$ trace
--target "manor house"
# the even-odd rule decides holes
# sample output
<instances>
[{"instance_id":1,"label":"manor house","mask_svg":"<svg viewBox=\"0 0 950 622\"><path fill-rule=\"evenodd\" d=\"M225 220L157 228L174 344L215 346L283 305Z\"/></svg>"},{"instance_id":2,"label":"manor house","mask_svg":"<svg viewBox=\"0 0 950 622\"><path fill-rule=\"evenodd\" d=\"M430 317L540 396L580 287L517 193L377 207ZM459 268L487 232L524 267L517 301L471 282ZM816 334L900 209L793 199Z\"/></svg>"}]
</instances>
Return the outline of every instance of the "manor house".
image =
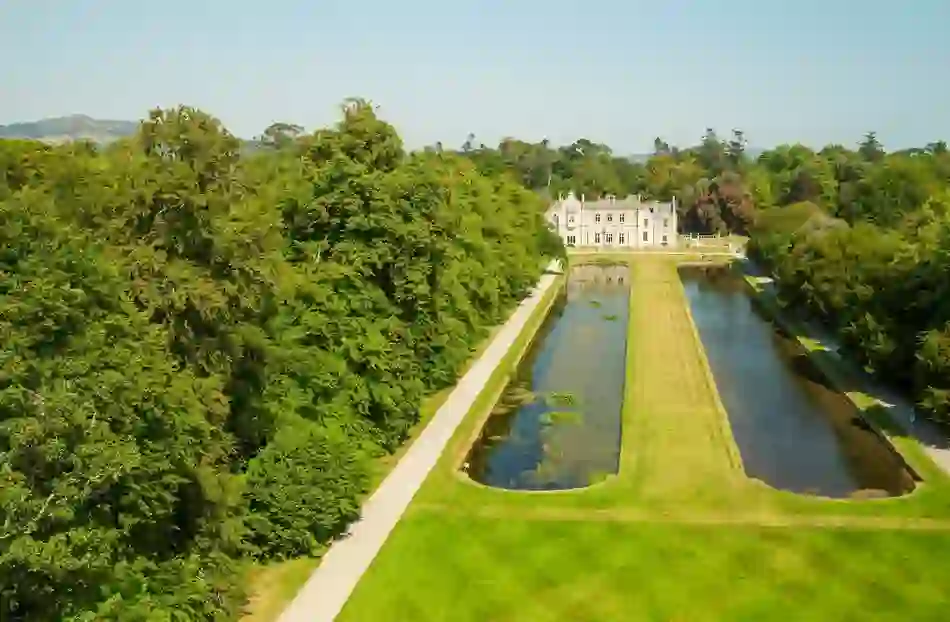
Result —
<instances>
[{"instance_id":1,"label":"manor house","mask_svg":"<svg viewBox=\"0 0 950 622\"><path fill-rule=\"evenodd\" d=\"M559 197L547 211L546 217L566 246L626 248L659 247L675 247L677 243L677 219L675 199L671 202L643 201L638 195L619 200L612 195L595 201L585 201L583 194L579 200L572 191L565 197Z\"/></svg>"}]
</instances>

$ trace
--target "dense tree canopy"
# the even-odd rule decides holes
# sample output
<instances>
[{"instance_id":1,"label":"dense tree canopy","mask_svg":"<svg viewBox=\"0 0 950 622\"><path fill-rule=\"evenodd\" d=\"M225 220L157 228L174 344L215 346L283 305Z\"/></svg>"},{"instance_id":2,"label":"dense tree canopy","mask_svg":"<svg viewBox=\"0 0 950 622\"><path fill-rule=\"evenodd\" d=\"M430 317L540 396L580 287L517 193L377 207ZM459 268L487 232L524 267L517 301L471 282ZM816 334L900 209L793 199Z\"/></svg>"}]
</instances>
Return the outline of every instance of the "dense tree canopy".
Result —
<instances>
[{"instance_id":1,"label":"dense tree canopy","mask_svg":"<svg viewBox=\"0 0 950 622\"><path fill-rule=\"evenodd\" d=\"M950 158L940 142L921 149L886 154L873 133L868 133L856 152L832 145L817 153L800 146L766 152L758 161L767 168L780 189L774 204L758 212L749 249L752 256L774 273L782 302L808 311L837 334L845 348L872 372L910 392L924 414L950 424L950 199Z\"/></svg>"},{"instance_id":2,"label":"dense tree canopy","mask_svg":"<svg viewBox=\"0 0 950 622\"><path fill-rule=\"evenodd\" d=\"M501 141L497 148L475 147L475 137L471 134L458 153L474 161L480 170L491 173L508 172L521 184L549 199L571 191L589 198L598 198L605 195L625 196L633 193L660 200L678 199L681 224L689 231L708 232L744 231L751 221L754 206L753 187L743 176L750 166L745 153L746 140L742 132L737 130L729 141L720 140L713 130L709 129L698 147L680 150L657 137L654 154L643 162L615 154L608 146L582 138L569 145L555 148L544 141L534 144L507 138Z\"/></svg>"},{"instance_id":3,"label":"dense tree canopy","mask_svg":"<svg viewBox=\"0 0 950 622\"><path fill-rule=\"evenodd\" d=\"M728 139L720 138L713 129L707 129L697 145L680 149L657 137L653 154L640 158L620 157L607 146L582 138L567 146L553 147L545 141L536 144L505 138L494 148L476 144L472 134L457 153L472 159L481 170L493 173L507 172L523 185L551 199L570 190L590 198L611 195L639 194L647 198L678 201L680 227L687 232L748 233L757 210L803 202L815 203L828 213L851 222L867 221L892 229L908 214L916 213L932 195L946 188L950 174L950 163L945 142L938 141L921 148L887 154L871 131L854 150L832 144L817 152L803 145L780 145L753 158L748 154L746 137L741 130L734 130Z\"/></svg>"},{"instance_id":4,"label":"dense tree canopy","mask_svg":"<svg viewBox=\"0 0 950 622\"><path fill-rule=\"evenodd\" d=\"M751 255L774 273L782 302L810 312L837 333L844 347L872 372L912 393L923 414L950 424L950 218L950 194L945 190L930 197L918 211L906 213L898 226L891 229L860 220L851 223L827 214L812 203L772 208L760 213L750 244Z\"/></svg>"},{"instance_id":5,"label":"dense tree canopy","mask_svg":"<svg viewBox=\"0 0 950 622\"><path fill-rule=\"evenodd\" d=\"M422 396L452 383L477 342L525 296L552 255L562 251L544 224L542 199L502 175L485 174L463 156L406 152L398 135L364 100L347 101L338 125L309 134L290 124L274 124L264 134L263 148L248 154L215 118L189 107L153 111L134 137L103 147L82 143L54 146L24 141L0 141L0 420L0 617L7 619L206 619L233 617L242 601L239 561L318 553L356 517L369 480L370 459L396 448L418 416Z\"/></svg>"}]
</instances>

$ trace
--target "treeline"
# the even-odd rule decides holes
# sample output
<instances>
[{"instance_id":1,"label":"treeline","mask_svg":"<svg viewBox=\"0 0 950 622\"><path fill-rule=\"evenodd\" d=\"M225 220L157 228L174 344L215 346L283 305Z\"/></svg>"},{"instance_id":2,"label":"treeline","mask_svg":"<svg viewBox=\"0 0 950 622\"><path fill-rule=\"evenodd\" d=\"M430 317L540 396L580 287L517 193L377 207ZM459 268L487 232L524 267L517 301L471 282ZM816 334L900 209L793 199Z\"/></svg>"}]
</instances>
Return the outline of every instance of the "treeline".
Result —
<instances>
[{"instance_id":1,"label":"treeline","mask_svg":"<svg viewBox=\"0 0 950 622\"><path fill-rule=\"evenodd\" d=\"M504 139L494 148L481 144L476 147L472 134L456 153L468 157L483 171L490 174L507 173L526 188L534 190L548 201L572 191L592 200L609 194L621 197L631 194L667 201L675 197L678 203L680 228L685 231L709 233L745 232L752 220L756 203L754 176L749 176L752 162L746 153L746 140L741 131L735 131L729 140L720 139L710 128L698 146L682 149L671 146L659 138L655 141L655 152L643 162L614 153L608 146L582 138L567 146L553 147L546 141L531 143L513 139Z\"/></svg>"},{"instance_id":2,"label":"treeline","mask_svg":"<svg viewBox=\"0 0 950 622\"><path fill-rule=\"evenodd\" d=\"M899 226L889 228L862 221L851 222L833 217L811 202L761 212L749 245L750 256L769 269L775 277L781 303L808 311L834 332L845 350L868 370L911 395L923 415L944 423L950 423L950 193L945 189L926 200L918 210L906 212Z\"/></svg>"},{"instance_id":3,"label":"treeline","mask_svg":"<svg viewBox=\"0 0 950 622\"><path fill-rule=\"evenodd\" d=\"M680 228L687 232L747 234L759 210L807 201L817 204L830 214L852 221L871 221L886 227L895 227L906 213L916 211L931 196L945 186L950 170L946 142L934 142L922 148L887 154L873 132L867 134L855 150L834 144L817 151L802 145L782 145L751 157L744 132L735 129L728 139L720 138L713 129L708 129L697 145L681 148L656 138L652 155L636 159L614 153L608 146L582 138L567 146L553 147L546 141L532 143L506 138L495 147L477 144L473 135L454 153L466 155L484 172L510 174L522 185L550 199L571 191L594 199L609 194L620 196L634 194L665 201L677 197Z\"/></svg>"},{"instance_id":4,"label":"treeline","mask_svg":"<svg viewBox=\"0 0 950 622\"><path fill-rule=\"evenodd\" d=\"M806 310L832 331L846 351L868 370L912 396L923 415L950 424L950 188L950 155L944 142L889 154L884 151L871 133L855 152L836 145L815 153L801 146L783 147L763 154L756 163L769 173L779 202L758 211L748 249L751 256L774 274L781 303Z\"/></svg>"},{"instance_id":5,"label":"treeline","mask_svg":"<svg viewBox=\"0 0 950 622\"><path fill-rule=\"evenodd\" d=\"M57 146L0 140L0 503L0 617L5 620L224 619L235 616L243 601L240 574L243 562L317 554L358 515L373 458L396 448L417 420L422 397L453 382L474 347L534 286L548 258L564 250L543 224L544 201L502 175L480 172L469 160L449 154L406 153L398 134L363 101L351 101L337 126L307 134L292 126L273 128L264 148L248 155L214 117L187 107L153 111L134 137L101 148L84 142Z\"/></svg>"}]
</instances>

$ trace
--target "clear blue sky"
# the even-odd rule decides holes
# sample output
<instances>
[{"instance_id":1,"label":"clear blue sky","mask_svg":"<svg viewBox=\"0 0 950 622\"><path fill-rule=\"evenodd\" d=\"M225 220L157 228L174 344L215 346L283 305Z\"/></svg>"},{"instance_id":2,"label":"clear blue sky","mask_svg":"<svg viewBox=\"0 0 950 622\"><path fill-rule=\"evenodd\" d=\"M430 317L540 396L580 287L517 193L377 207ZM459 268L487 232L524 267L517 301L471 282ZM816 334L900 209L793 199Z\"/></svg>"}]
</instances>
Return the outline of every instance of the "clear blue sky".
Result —
<instances>
[{"instance_id":1,"label":"clear blue sky","mask_svg":"<svg viewBox=\"0 0 950 622\"><path fill-rule=\"evenodd\" d=\"M236 134L250 138L275 120L297 122L310 129L333 122L345 96L371 98L412 147L430 143L461 144L470 131L487 144L507 135L563 143L582 136L630 153L649 151L656 135L680 145L695 143L708 125L723 134L741 127L755 147L787 142L854 144L866 130L876 130L886 147L898 148L950 137L950 0L372 0L160 0L3 0L0 4L0 124L77 113L103 118L138 118L155 105L195 104L220 118Z\"/></svg>"}]
</instances>

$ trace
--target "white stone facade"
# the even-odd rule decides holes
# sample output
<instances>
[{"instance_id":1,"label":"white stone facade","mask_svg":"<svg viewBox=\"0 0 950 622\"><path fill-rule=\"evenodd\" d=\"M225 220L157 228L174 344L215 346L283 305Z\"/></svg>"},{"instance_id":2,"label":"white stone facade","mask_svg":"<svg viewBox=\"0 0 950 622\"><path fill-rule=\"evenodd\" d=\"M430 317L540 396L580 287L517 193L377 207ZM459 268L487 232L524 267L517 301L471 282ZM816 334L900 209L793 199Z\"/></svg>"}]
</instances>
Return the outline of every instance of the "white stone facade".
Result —
<instances>
[{"instance_id":1,"label":"white stone facade","mask_svg":"<svg viewBox=\"0 0 950 622\"><path fill-rule=\"evenodd\" d=\"M613 248L676 247L678 238L675 199L668 203L641 200L639 196L629 196L622 201L610 196L594 201L586 201L571 194L554 202L546 214L547 220L562 239L566 246Z\"/></svg>"}]
</instances>

